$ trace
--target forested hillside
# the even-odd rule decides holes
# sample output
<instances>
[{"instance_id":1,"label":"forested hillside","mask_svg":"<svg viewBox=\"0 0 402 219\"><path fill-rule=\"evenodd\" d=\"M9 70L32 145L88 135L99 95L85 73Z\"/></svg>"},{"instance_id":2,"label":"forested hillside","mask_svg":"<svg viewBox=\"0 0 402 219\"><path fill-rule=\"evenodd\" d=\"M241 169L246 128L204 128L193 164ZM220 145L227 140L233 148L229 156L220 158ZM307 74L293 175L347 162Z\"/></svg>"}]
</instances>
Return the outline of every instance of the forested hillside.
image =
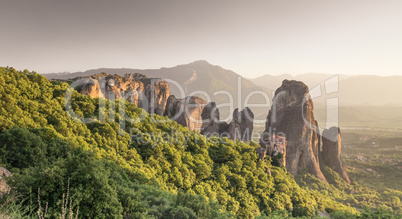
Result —
<instances>
[{"instance_id":1,"label":"forested hillside","mask_svg":"<svg viewBox=\"0 0 402 219\"><path fill-rule=\"evenodd\" d=\"M321 194L299 187L292 176L282 167L271 166L270 159L259 160L254 148L258 145L223 139L208 139L196 132L190 132L185 128L166 118L149 114L132 104L119 102L100 101L73 91L71 97L72 108L77 115L86 118L95 117L91 123L83 123L76 118L72 119L66 111L66 92L69 88L69 84L63 82L49 81L43 76L26 70L21 72L9 67L0 69L0 165L10 170L14 176L6 181L11 187L11 192L0 199L0 209L3 214L14 214L37 217L38 211L44 211L47 207L48 217L58 217L62 211L63 195L68 191L71 198L71 209L81 218L246 218L273 216L279 214L297 217L312 217L320 211L345 213L359 215L355 209L334 201ZM142 136L141 142L132 136ZM40 206L38 202L38 188L40 192ZM271 174L266 173L267 168L271 169ZM125 126L121 125L124 117Z\"/></svg>"}]
</instances>

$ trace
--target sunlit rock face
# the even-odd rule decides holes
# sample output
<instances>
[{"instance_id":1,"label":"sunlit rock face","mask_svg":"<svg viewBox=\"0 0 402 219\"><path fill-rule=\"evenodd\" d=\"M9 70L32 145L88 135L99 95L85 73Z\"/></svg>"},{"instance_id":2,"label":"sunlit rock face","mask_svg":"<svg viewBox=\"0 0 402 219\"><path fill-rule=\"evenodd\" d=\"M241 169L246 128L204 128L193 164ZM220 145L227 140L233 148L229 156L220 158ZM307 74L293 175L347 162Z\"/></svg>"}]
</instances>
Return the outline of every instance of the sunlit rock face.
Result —
<instances>
[{"instance_id":1,"label":"sunlit rock face","mask_svg":"<svg viewBox=\"0 0 402 219\"><path fill-rule=\"evenodd\" d=\"M317 131L317 123L314 117L314 110L313 103L310 97L308 88L303 82L284 80L281 87L276 90L272 107L268 114L266 121L266 128L260 140L260 145L265 147L267 143L265 139L269 136L280 134L285 137L287 142L286 149L286 157L285 162L287 170L294 176L297 176L299 171L305 169L319 179L325 181L326 180L320 169L318 153L319 151L319 134Z\"/></svg>"},{"instance_id":2,"label":"sunlit rock face","mask_svg":"<svg viewBox=\"0 0 402 219\"><path fill-rule=\"evenodd\" d=\"M235 109L233 113L233 117L232 120L229 125L228 132L232 140L241 140L247 142L251 140L253 128L254 115L251 110L247 107L246 107L241 111L238 110L240 109Z\"/></svg>"},{"instance_id":3,"label":"sunlit rock face","mask_svg":"<svg viewBox=\"0 0 402 219\"><path fill-rule=\"evenodd\" d=\"M349 183L351 182L346 172L343 168L340 156L341 154L341 133L339 128L337 127L332 127L324 130L322 134L322 144L323 142L321 153L320 151L321 164L323 164L329 167L339 174L341 178L345 180L348 184Z\"/></svg>"},{"instance_id":4,"label":"sunlit rock face","mask_svg":"<svg viewBox=\"0 0 402 219\"><path fill-rule=\"evenodd\" d=\"M99 97L104 97L103 93L101 91L100 84L99 86L99 81L96 79L90 78L86 78L81 86L81 94L88 95L94 98Z\"/></svg>"},{"instance_id":5,"label":"sunlit rock face","mask_svg":"<svg viewBox=\"0 0 402 219\"><path fill-rule=\"evenodd\" d=\"M73 79L81 81L81 86L80 93L94 97L92 98L101 97L110 100L121 99L125 99L152 114L163 115L168 98L170 96L169 83L161 79L152 79L140 74L136 73L127 74L123 77L116 75L110 75L105 73L101 73L93 76Z\"/></svg>"},{"instance_id":6,"label":"sunlit rock face","mask_svg":"<svg viewBox=\"0 0 402 219\"><path fill-rule=\"evenodd\" d=\"M230 123L223 122L219 121L219 111L216 107L215 103L208 103L201 98L194 96L190 96L180 99L176 98L174 95L170 95L169 83L161 79L152 79L138 73L132 74L127 74L123 77L104 73L99 74L87 77L75 78L74 81L80 81L80 93L90 96L94 98L100 97L110 100L121 99L125 99L143 109L149 113L168 117L173 120L186 127L191 131L197 130L210 137L213 134L235 140L250 141L252 136L254 115L250 109L246 107L244 110L235 109L233 113L233 117Z\"/></svg>"},{"instance_id":7,"label":"sunlit rock face","mask_svg":"<svg viewBox=\"0 0 402 219\"><path fill-rule=\"evenodd\" d=\"M202 126L202 113L204 108L207 102L201 98L194 96L189 96L185 98L181 99L176 99L175 95L171 95L168 99L167 103L165 108L164 115L169 117L171 119L186 127L191 131L197 130L200 131Z\"/></svg>"}]
</instances>

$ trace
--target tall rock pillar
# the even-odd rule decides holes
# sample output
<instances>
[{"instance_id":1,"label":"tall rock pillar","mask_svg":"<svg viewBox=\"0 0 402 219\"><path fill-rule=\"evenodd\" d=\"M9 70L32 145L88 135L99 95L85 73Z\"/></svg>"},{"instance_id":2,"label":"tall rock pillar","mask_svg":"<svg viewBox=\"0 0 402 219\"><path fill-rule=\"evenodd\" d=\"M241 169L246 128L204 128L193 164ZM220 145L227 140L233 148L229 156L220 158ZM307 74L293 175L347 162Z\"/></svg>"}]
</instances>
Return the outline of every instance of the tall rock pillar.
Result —
<instances>
[{"instance_id":1,"label":"tall rock pillar","mask_svg":"<svg viewBox=\"0 0 402 219\"><path fill-rule=\"evenodd\" d=\"M340 175L340 177L346 181L347 183L351 183L351 182L346 172L343 168L340 156L341 154L341 133L339 128L337 127L332 127L324 130L322 134L322 140L323 144L322 146L322 150L320 153L321 163L322 161L321 166L323 164L329 167Z\"/></svg>"},{"instance_id":2,"label":"tall rock pillar","mask_svg":"<svg viewBox=\"0 0 402 219\"><path fill-rule=\"evenodd\" d=\"M297 176L299 171L305 169L319 179L325 181L326 180L320 169L318 153L319 151L319 135L317 131L316 121L314 117L314 110L313 103L309 94L309 89L303 82L284 80L281 86L276 90L271 109L266 120L266 128L260 139L260 146L268 145L265 139L269 139L270 136L279 135L283 136L287 139L286 152L286 168L293 176Z\"/></svg>"}]
</instances>

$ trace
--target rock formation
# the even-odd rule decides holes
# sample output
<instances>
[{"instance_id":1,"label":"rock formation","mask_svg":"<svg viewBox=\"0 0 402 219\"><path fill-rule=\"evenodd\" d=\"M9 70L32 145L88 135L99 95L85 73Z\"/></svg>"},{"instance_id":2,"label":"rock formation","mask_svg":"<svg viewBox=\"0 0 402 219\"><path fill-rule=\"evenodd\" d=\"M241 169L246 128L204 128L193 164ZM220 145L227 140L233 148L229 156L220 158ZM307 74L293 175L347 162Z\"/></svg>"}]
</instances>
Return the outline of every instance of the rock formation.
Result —
<instances>
[{"instance_id":1,"label":"rock formation","mask_svg":"<svg viewBox=\"0 0 402 219\"><path fill-rule=\"evenodd\" d=\"M341 178L345 180L348 184L349 183L351 182L346 172L343 168L342 163L340 158L341 150L341 133L339 128L337 127L332 127L324 130L322 134L322 143L323 141L322 149L320 153L320 160L321 164L327 165L329 167L339 174Z\"/></svg>"},{"instance_id":2,"label":"rock formation","mask_svg":"<svg viewBox=\"0 0 402 219\"><path fill-rule=\"evenodd\" d=\"M8 177L12 176L12 174L6 169L2 167L0 167L0 197L4 194L8 192L9 192L10 188L6 183L5 178Z\"/></svg>"},{"instance_id":3,"label":"rock formation","mask_svg":"<svg viewBox=\"0 0 402 219\"><path fill-rule=\"evenodd\" d=\"M320 161L335 170L345 181L351 182L343 169L340 159L340 134L335 136L333 141L324 138L336 129L325 130L323 137L323 151L319 150L321 137L317 122L314 117L314 109L308 87L303 82L284 80L281 87L276 90L272 107L269 112L266 121L266 128L260 139L261 148L256 149L260 159L264 159L268 155L272 157L273 161L277 158L277 165L285 165L287 169L293 176L297 176L298 172L305 169L321 180L326 181L320 169ZM80 89L80 93L96 97L102 97L110 100L117 99L125 99L146 110L148 113L167 116L171 119L186 127L191 131L198 130L209 138L214 135L235 140L250 141L252 137L254 115L247 106L243 111L236 109L233 113L233 117L230 123L219 121L219 110L214 102L208 103L199 97L191 96L178 100L174 95L170 95L169 83L161 79L151 79L141 74L126 74L124 77L103 73L88 77L78 78L74 80L83 79Z\"/></svg>"},{"instance_id":4,"label":"rock formation","mask_svg":"<svg viewBox=\"0 0 402 219\"><path fill-rule=\"evenodd\" d=\"M109 100L120 99L125 99L152 114L154 113L159 115L163 115L168 97L170 96L169 83L161 79L152 79L138 73L132 74L127 74L123 77L116 75L110 75L105 73L101 73L96 75L88 77L73 79L76 80L81 80L81 86L80 93L87 95L89 95L94 98L99 97L105 98Z\"/></svg>"},{"instance_id":5,"label":"rock formation","mask_svg":"<svg viewBox=\"0 0 402 219\"><path fill-rule=\"evenodd\" d=\"M266 122L266 129L262 135L260 142L261 147L265 147L267 143L265 139L278 134L285 137L287 141L286 152L286 168L293 176L297 176L299 170L306 169L320 180L326 181L326 180L320 169L318 153L319 147L319 133L317 133L316 122L314 117L313 108L313 103L310 97L308 87L301 82L295 81L284 80L281 87L276 90L271 110L269 112Z\"/></svg>"},{"instance_id":6,"label":"rock formation","mask_svg":"<svg viewBox=\"0 0 402 219\"><path fill-rule=\"evenodd\" d=\"M203 122L201 130L201 134L203 134L209 137L212 135L219 135L220 125L221 122L218 120L220 119L219 110L216 106L216 102L209 102L204 108L201 115Z\"/></svg>"},{"instance_id":7,"label":"rock formation","mask_svg":"<svg viewBox=\"0 0 402 219\"><path fill-rule=\"evenodd\" d=\"M199 130L208 137L214 134L234 140L250 141L252 136L254 115L247 106L242 112L237 109L233 112L233 120L229 123L219 121L219 112L214 102L207 104L205 100L195 96L189 96L182 99L177 99L174 95L170 95L169 83L161 79L151 79L139 73L131 74L127 74L123 77L116 75L110 75L106 73L101 73L94 76L74 78L75 81L80 80L80 93L90 96L94 98L99 97L110 100L119 99L125 99L152 114L167 116L171 119L186 127L191 131L195 130Z\"/></svg>"},{"instance_id":8,"label":"rock formation","mask_svg":"<svg viewBox=\"0 0 402 219\"><path fill-rule=\"evenodd\" d=\"M271 135L269 136L264 136L264 140L261 140L261 145L264 150L271 156L273 164L277 166L282 166L280 165L286 166L286 150L287 142L285 137L284 136L276 135Z\"/></svg>"},{"instance_id":9,"label":"rock formation","mask_svg":"<svg viewBox=\"0 0 402 219\"><path fill-rule=\"evenodd\" d=\"M81 94L88 95L94 98L99 97L105 98L102 92L100 87L99 82L97 79L90 78L86 78L85 80L84 78L84 82L81 86Z\"/></svg>"},{"instance_id":10,"label":"rock formation","mask_svg":"<svg viewBox=\"0 0 402 219\"><path fill-rule=\"evenodd\" d=\"M167 116L171 119L186 127L191 131L196 130L201 130L202 124L202 113L204 108L207 102L201 98L193 96L190 96L183 99L178 99L172 94L168 99L165 109L164 115Z\"/></svg>"},{"instance_id":11,"label":"rock formation","mask_svg":"<svg viewBox=\"0 0 402 219\"><path fill-rule=\"evenodd\" d=\"M205 106L202 114L203 124L200 132L208 137L215 135L221 137L226 137L233 140L250 141L252 136L253 127L254 115L248 107L247 107L242 111L235 109L233 113L233 118L229 124L225 122L219 120L219 110L214 102L212 102Z\"/></svg>"},{"instance_id":12,"label":"rock formation","mask_svg":"<svg viewBox=\"0 0 402 219\"><path fill-rule=\"evenodd\" d=\"M165 81L157 81L153 84L155 85L147 84L147 85L145 89L145 100L148 100L148 110L146 107L143 101L142 108L143 108L148 112L153 112L158 115L163 115L168 98L170 95L169 88L169 84Z\"/></svg>"},{"instance_id":13,"label":"rock formation","mask_svg":"<svg viewBox=\"0 0 402 219\"><path fill-rule=\"evenodd\" d=\"M242 110L244 111L238 111L240 110L236 108L233 113L233 117L232 120L229 125L229 129L228 131L230 135L231 139L236 140L238 139L247 142L251 140L253 128L254 115L251 110L247 107L246 107Z\"/></svg>"}]
</instances>

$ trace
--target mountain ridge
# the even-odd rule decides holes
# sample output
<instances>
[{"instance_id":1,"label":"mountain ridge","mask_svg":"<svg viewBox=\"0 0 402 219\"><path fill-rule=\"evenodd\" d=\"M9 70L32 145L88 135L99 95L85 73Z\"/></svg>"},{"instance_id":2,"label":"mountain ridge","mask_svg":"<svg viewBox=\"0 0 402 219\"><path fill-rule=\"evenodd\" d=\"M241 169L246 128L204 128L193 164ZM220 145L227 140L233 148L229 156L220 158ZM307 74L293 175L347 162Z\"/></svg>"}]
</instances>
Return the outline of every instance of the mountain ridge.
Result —
<instances>
[{"instance_id":1,"label":"mountain ridge","mask_svg":"<svg viewBox=\"0 0 402 219\"><path fill-rule=\"evenodd\" d=\"M337 93L339 98L339 101L342 106L352 106L365 105L382 106L387 105L398 106L402 106L402 98L400 98L398 94L402 92L402 88L398 85L402 83L402 76L398 76L360 75L330 74L318 73L307 73L294 76L287 74L279 75L275 76L267 74L250 80L257 85L265 87L272 90L278 88L284 79L303 81L311 89L320 85L324 93L322 98L314 98L315 102L326 102L325 93L325 81L337 76L338 76L338 89Z\"/></svg>"},{"instance_id":2,"label":"mountain ridge","mask_svg":"<svg viewBox=\"0 0 402 219\"><path fill-rule=\"evenodd\" d=\"M242 87L242 91L241 99L244 100L247 94L253 91L262 91L270 98L272 98L272 92L279 87L284 79L292 79L304 82L311 90L320 84L322 96L317 98L313 98L319 123L325 124L326 113L327 109L326 102L327 99L337 97L339 100L339 116L340 126L352 125L378 117L386 117L381 123L388 123L402 119L395 110L390 111L389 107L402 108L402 98L399 97L399 93L402 93L402 88L397 84L402 84L402 76L393 76L357 75L355 76L340 74L338 80L339 81L338 92L327 95L325 93L325 81L337 75L317 73L309 73L293 76L289 74L285 74L277 76L270 75L266 75L253 79L246 78L241 76L235 72L210 63L204 60L200 60L185 64L177 65L173 67L164 67L157 69L104 68L93 69L83 72L42 74L49 79L65 79L80 76L89 76L102 72L106 72L110 74L118 74L122 76L126 73L132 73L137 72L146 75L151 78L167 78L176 81L183 86L184 96L188 96L195 91L201 91L206 93L210 96L212 101L218 104L227 103L228 99L226 95L213 95L216 91L225 90L232 94L234 107L231 109L224 107L220 110L222 119L229 122L234 108L239 108L237 90L238 77L241 77ZM255 107L250 107L254 113L257 120L264 120L266 116L266 111ZM170 84L172 94L180 98L180 92L175 85ZM264 99L260 96L256 96L249 101L252 103L263 103ZM370 123L371 127L383 126L384 124ZM196 75L195 80L192 80L194 75ZM360 116L352 116L356 114ZM368 78L367 82L364 81Z\"/></svg>"},{"instance_id":3,"label":"mountain ridge","mask_svg":"<svg viewBox=\"0 0 402 219\"><path fill-rule=\"evenodd\" d=\"M173 67L156 69L131 69L125 68L119 69L105 68L90 70L83 72L79 72L67 74L42 74L49 79L60 79L64 80L78 77L94 75L98 73L105 72L112 75L115 74L122 76L128 73L139 73L145 75L150 78L161 78L169 80L170 92L178 98L184 98L187 96L198 96L205 99L209 102L215 102L219 104L227 103L232 101L232 109L221 109L221 117L228 122L235 107L241 109L245 107L242 103L250 93L256 91L263 92L270 97L271 91L265 88L256 85L247 79L233 71L225 69L217 65L213 65L203 59L186 64L178 65ZM255 95L249 99L249 103L262 103L266 99L260 95ZM260 118L265 118L266 115L260 115ZM182 90L178 88L177 84L181 86ZM240 80L241 89L238 89ZM204 95L208 94L210 100ZM197 77L193 77L195 73ZM241 91L239 97L239 90ZM230 94L231 98L227 96ZM242 100L240 103L239 98Z\"/></svg>"}]
</instances>

